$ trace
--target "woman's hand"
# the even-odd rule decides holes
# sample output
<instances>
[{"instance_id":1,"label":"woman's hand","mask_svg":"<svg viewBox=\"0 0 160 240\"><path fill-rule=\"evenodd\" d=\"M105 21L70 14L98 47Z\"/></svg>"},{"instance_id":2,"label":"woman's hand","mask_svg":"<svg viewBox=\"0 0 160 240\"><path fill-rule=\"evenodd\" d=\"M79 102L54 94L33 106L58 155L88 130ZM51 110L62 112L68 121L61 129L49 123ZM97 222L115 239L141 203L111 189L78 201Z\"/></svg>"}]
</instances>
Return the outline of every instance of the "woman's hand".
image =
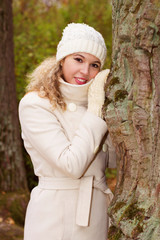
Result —
<instances>
[{"instance_id":1,"label":"woman's hand","mask_svg":"<svg viewBox=\"0 0 160 240\"><path fill-rule=\"evenodd\" d=\"M89 88L88 95L88 111L102 118L102 107L104 103L105 95L104 89L104 85L106 81L110 70L108 69L104 70L103 70L97 74Z\"/></svg>"}]
</instances>

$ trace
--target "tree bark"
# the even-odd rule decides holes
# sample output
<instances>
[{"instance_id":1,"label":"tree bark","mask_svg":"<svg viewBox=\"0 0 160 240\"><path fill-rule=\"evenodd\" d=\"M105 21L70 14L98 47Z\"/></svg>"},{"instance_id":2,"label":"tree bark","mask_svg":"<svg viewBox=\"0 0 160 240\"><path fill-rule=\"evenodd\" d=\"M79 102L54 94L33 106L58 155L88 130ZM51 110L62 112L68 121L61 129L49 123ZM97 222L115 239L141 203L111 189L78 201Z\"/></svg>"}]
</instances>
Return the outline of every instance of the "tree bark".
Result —
<instances>
[{"instance_id":1,"label":"tree bark","mask_svg":"<svg viewBox=\"0 0 160 240\"><path fill-rule=\"evenodd\" d=\"M111 72L105 88L106 92L105 111L105 116L108 127L120 159L118 163L118 176L115 196L110 208L109 213L112 220L112 225L109 232L109 239L131 240L135 239L144 240L160 239L160 4L159 0L125 0L112 0L113 10L113 40L112 63Z\"/></svg>"},{"instance_id":2,"label":"tree bark","mask_svg":"<svg viewBox=\"0 0 160 240\"><path fill-rule=\"evenodd\" d=\"M17 110L17 104L15 83L14 66L13 40L13 30L12 7L12 0L1 0L0 3L0 187L1 191L13 191L27 188L26 178L24 165L22 155L22 147L20 137L18 117Z\"/></svg>"}]
</instances>

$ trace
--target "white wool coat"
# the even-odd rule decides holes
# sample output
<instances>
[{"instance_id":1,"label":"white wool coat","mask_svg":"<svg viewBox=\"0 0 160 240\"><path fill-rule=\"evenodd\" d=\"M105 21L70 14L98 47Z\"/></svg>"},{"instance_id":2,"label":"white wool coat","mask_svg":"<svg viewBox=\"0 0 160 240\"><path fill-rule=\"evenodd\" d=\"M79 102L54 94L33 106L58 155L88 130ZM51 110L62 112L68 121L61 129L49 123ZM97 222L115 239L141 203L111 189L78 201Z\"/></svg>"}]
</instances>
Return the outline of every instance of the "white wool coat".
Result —
<instances>
[{"instance_id":1,"label":"white wool coat","mask_svg":"<svg viewBox=\"0 0 160 240\"><path fill-rule=\"evenodd\" d=\"M107 128L105 121L91 113L87 109L87 94L90 83L79 86L69 84L60 79L60 89L67 105L67 110L63 111L59 108L53 109L48 99L39 97L37 92L31 92L25 95L20 102L19 109L19 115L22 131L22 136L25 147L31 158L35 173L39 178L39 183L32 191L26 214L24 233L24 240L107 240L107 234L108 219L107 214L107 207L113 195L106 184L105 173L106 166L115 167L116 153L109 136L105 139Z\"/></svg>"}]
</instances>

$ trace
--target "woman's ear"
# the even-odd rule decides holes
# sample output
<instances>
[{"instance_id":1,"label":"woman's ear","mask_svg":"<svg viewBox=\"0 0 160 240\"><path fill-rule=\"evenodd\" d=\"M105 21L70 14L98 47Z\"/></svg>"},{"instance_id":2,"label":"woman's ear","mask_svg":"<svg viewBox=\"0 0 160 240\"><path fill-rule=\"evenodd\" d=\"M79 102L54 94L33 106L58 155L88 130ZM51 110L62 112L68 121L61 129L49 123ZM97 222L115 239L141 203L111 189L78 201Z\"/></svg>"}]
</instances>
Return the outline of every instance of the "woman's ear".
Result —
<instances>
[{"instance_id":1,"label":"woman's ear","mask_svg":"<svg viewBox=\"0 0 160 240\"><path fill-rule=\"evenodd\" d=\"M60 66L62 67L64 62L64 60L63 58L60 62Z\"/></svg>"}]
</instances>

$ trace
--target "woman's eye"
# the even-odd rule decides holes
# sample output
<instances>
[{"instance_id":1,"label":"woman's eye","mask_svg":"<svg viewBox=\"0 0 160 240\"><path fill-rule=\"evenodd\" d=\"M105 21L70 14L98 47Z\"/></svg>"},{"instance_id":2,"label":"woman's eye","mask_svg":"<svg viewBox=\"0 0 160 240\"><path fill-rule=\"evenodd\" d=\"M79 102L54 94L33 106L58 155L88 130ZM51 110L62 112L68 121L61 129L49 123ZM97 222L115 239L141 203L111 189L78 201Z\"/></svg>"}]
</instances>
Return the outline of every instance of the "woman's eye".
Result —
<instances>
[{"instance_id":1,"label":"woman's eye","mask_svg":"<svg viewBox=\"0 0 160 240\"><path fill-rule=\"evenodd\" d=\"M95 68L99 68L100 66L97 64L93 64L91 65Z\"/></svg>"},{"instance_id":2,"label":"woman's eye","mask_svg":"<svg viewBox=\"0 0 160 240\"><path fill-rule=\"evenodd\" d=\"M82 63L83 62L81 58L74 58L76 61Z\"/></svg>"}]
</instances>

